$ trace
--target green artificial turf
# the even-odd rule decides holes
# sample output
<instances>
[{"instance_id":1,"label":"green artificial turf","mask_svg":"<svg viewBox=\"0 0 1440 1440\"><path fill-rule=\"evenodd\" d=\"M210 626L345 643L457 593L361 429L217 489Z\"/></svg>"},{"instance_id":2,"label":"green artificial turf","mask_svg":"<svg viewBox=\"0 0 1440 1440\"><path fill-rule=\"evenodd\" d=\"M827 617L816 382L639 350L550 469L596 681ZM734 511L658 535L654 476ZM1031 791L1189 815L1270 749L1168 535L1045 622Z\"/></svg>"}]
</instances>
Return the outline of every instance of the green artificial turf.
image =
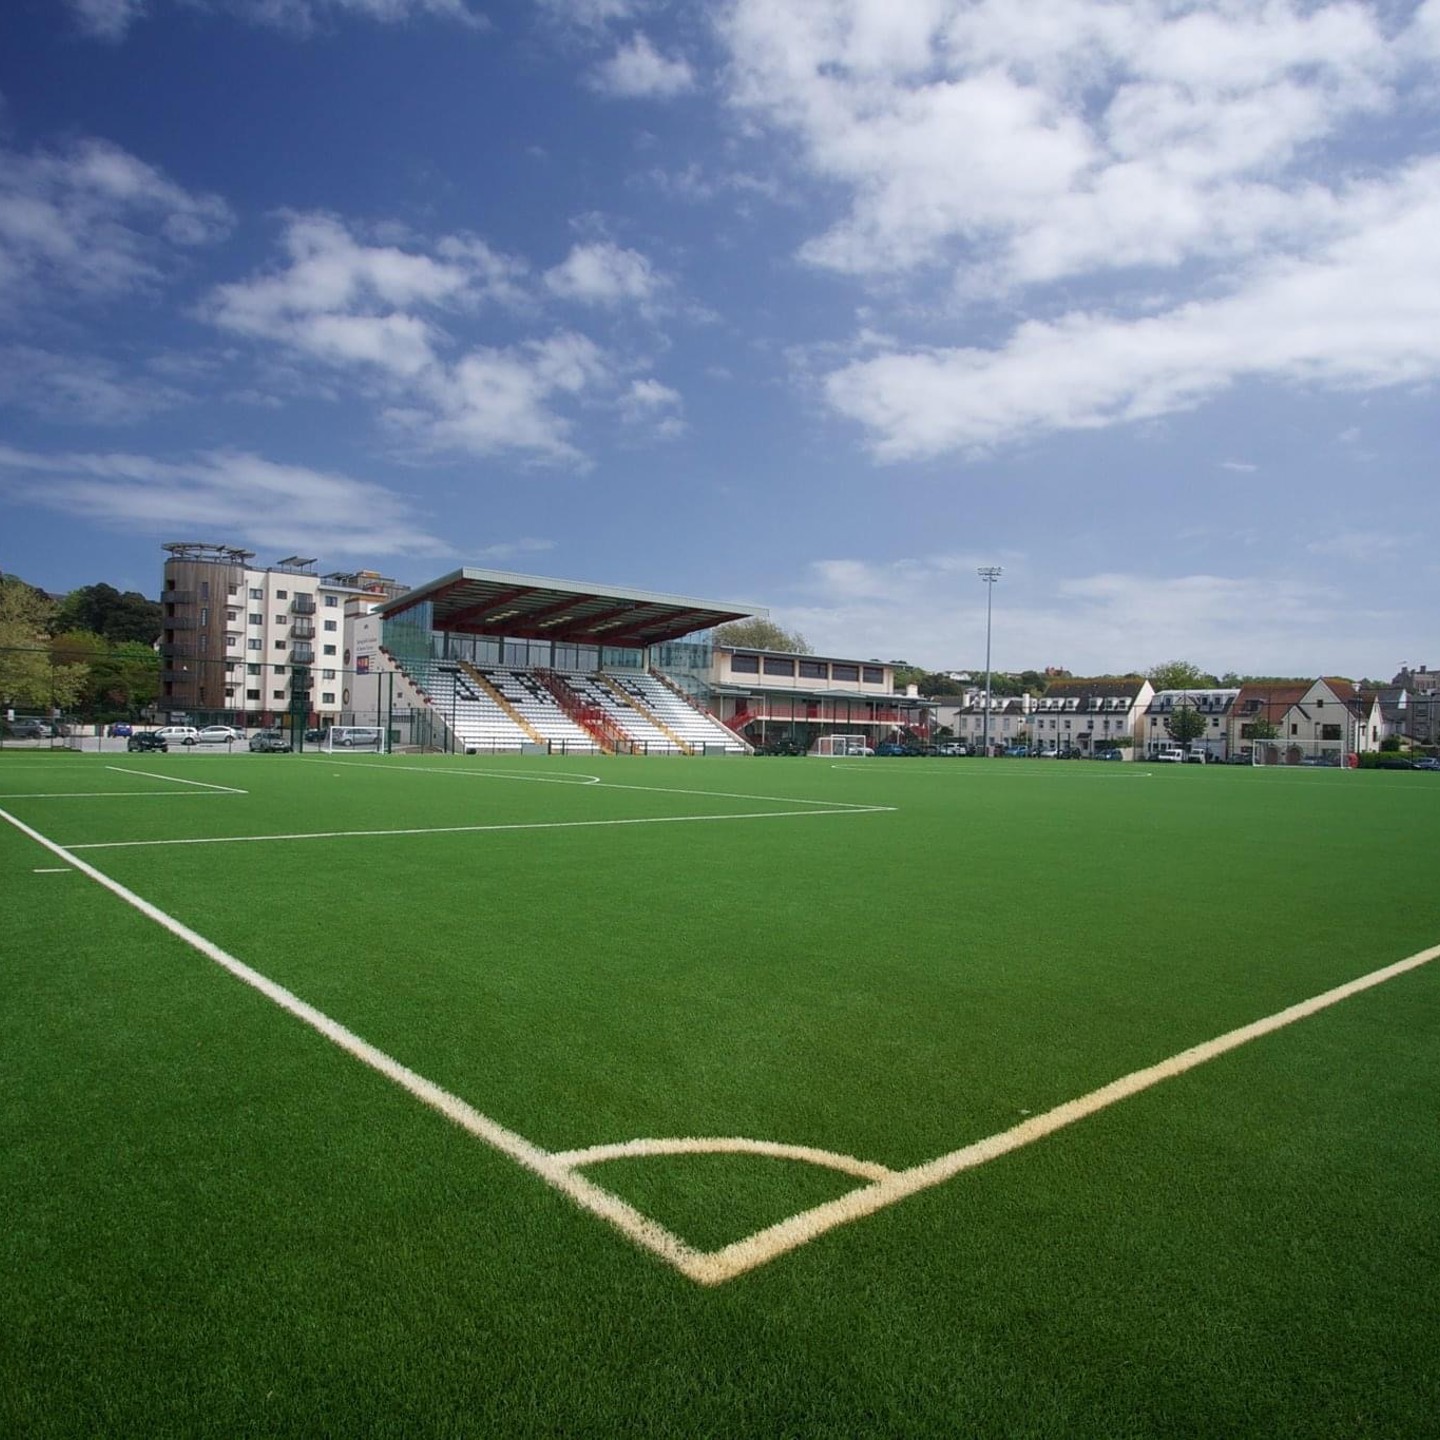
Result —
<instances>
[{"instance_id":1,"label":"green artificial turf","mask_svg":"<svg viewBox=\"0 0 1440 1440\"><path fill-rule=\"evenodd\" d=\"M712 1288L698 1287L340 1051L97 884L7 824L0 826L3 1152L0 1156L0 1432L28 1435L1421 1435L1440 1412L1439 961ZM823 1148L900 1169L953 1150L1169 1055L1440 942L1433 874L1440 796L1432 775L960 761L384 759L277 756L13 757L0 755L0 807L498 1122L553 1150L647 1137L740 1136ZM611 1161L588 1173L696 1245L716 1247L864 1183L793 1161L693 1155Z\"/></svg>"}]
</instances>

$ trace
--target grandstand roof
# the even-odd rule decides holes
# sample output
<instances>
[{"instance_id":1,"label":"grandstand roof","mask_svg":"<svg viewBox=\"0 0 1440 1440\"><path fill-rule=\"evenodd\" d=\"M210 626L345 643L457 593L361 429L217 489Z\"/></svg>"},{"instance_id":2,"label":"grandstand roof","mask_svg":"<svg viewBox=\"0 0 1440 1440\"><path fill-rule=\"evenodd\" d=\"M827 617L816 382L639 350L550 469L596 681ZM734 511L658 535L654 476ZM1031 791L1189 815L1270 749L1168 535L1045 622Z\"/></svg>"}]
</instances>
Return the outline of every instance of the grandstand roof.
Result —
<instances>
[{"instance_id":1,"label":"grandstand roof","mask_svg":"<svg viewBox=\"0 0 1440 1440\"><path fill-rule=\"evenodd\" d=\"M465 567L412 590L380 607L380 613L389 620L426 601L433 606L433 628L453 632L636 648L671 640L727 622L753 616L768 617L765 608Z\"/></svg>"}]
</instances>

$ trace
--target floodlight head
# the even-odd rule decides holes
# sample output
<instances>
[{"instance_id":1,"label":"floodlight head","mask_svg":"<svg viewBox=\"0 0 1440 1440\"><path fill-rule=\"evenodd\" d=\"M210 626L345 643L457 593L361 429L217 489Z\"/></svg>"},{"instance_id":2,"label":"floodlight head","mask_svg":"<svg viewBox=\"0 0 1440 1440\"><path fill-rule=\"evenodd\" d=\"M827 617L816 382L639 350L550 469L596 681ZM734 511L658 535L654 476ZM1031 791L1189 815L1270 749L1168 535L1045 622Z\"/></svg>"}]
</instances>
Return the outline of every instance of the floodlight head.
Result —
<instances>
[{"instance_id":1,"label":"floodlight head","mask_svg":"<svg viewBox=\"0 0 1440 1440\"><path fill-rule=\"evenodd\" d=\"M1002 567L998 566L978 567L977 574L986 583L993 584L999 579L1003 572Z\"/></svg>"}]
</instances>

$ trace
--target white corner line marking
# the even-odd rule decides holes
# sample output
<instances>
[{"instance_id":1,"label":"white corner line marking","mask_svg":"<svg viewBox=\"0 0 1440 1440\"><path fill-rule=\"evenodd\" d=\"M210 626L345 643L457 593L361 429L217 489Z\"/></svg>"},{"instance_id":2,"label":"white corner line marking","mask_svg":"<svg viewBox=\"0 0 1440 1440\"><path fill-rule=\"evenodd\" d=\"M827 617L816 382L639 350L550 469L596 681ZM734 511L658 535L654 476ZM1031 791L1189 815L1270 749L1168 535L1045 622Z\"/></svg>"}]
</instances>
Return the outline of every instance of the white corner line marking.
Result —
<instances>
[{"instance_id":1,"label":"white corner line marking","mask_svg":"<svg viewBox=\"0 0 1440 1440\"><path fill-rule=\"evenodd\" d=\"M633 1241L687 1274L704 1255L615 1195L594 1184L548 1152L474 1109L466 1102L413 1071L279 985L2 809L0 818L128 904L333 1043L469 1133L488 1144L569 1197L575 1204L607 1221Z\"/></svg>"},{"instance_id":2,"label":"white corner line marking","mask_svg":"<svg viewBox=\"0 0 1440 1440\"><path fill-rule=\"evenodd\" d=\"M866 1180L879 1181L895 1173L881 1164L818 1148L739 1137L677 1137L673 1138L645 1138L555 1153L553 1158L577 1168L618 1160L694 1154L754 1154L769 1158L798 1161L834 1170Z\"/></svg>"},{"instance_id":3,"label":"white corner line marking","mask_svg":"<svg viewBox=\"0 0 1440 1440\"><path fill-rule=\"evenodd\" d=\"M1127 1075L1001 1132L905 1170L888 1172L869 1185L795 1215L718 1250L701 1252L609 1191L578 1175L573 1167L589 1156L589 1163L631 1152L631 1146L674 1142L633 1142L578 1151L547 1152L408 1068L1 808L1 819L139 911L336 1045L462 1128L515 1161L698 1284L715 1285L731 1280L821 1236L1031 1143L1224 1054L1440 958L1438 944ZM763 1152L770 1143L720 1140L709 1143ZM778 1147L788 1152L783 1158L806 1158L807 1147ZM834 1168L832 1152L812 1152Z\"/></svg>"},{"instance_id":4,"label":"white corner line marking","mask_svg":"<svg viewBox=\"0 0 1440 1440\"><path fill-rule=\"evenodd\" d=\"M156 773L124 766L106 765L107 770L117 773L142 777L170 783L186 785L214 792L247 795L248 791L231 786L226 786L169 775Z\"/></svg>"},{"instance_id":5,"label":"white corner line marking","mask_svg":"<svg viewBox=\"0 0 1440 1440\"><path fill-rule=\"evenodd\" d=\"M821 818L883 812L891 807L838 807L832 810L778 811L715 815L688 815L569 821L509 823L439 827L284 833L280 834L165 838L135 841L85 842L66 847L71 851L166 846L325 840L329 839L370 838L502 832L514 832L661 824L764 820L782 818Z\"/></svg>"}]
</instances>

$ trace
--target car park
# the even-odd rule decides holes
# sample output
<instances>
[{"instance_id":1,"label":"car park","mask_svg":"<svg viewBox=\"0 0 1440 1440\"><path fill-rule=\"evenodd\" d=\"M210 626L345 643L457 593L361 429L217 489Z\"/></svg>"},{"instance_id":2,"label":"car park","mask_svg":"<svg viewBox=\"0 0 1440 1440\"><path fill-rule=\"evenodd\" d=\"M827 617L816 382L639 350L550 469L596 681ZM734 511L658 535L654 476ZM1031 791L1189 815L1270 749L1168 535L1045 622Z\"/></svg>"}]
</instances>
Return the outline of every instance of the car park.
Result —
<instances>
[{"instance_id":1,"label":"car park","mask_svg":"<svg viewBox=\"0 0 1440 1440\"><path fill-rule=\"evenodd\" d=\"M225 744L244 739L244 731L229 725L217 724L201 728L198 732L196 743L205 744Z\"/></svg>"},{"instance_id":2,"label":"car park","mask_svg":"<svg viewBox=\"0 0 1440 1440\"><path fill-rule=\"evenodd\" d=\"M160 733L152 731L134 731L128 736L126 747L128 752L168 751L168 742Z\"/></svg>"},{"instance_id":3,"label":"car park","mask_svg":"<svg viewBox=\"0 0 1440 1440\"><path fill-rule=\"evenodd\" d=\"M249 750L254 753L286 753L291 751L293 747L287 735L279 730L269 729L256 732L249 740Z\"/></svg>"}]
</instances>

